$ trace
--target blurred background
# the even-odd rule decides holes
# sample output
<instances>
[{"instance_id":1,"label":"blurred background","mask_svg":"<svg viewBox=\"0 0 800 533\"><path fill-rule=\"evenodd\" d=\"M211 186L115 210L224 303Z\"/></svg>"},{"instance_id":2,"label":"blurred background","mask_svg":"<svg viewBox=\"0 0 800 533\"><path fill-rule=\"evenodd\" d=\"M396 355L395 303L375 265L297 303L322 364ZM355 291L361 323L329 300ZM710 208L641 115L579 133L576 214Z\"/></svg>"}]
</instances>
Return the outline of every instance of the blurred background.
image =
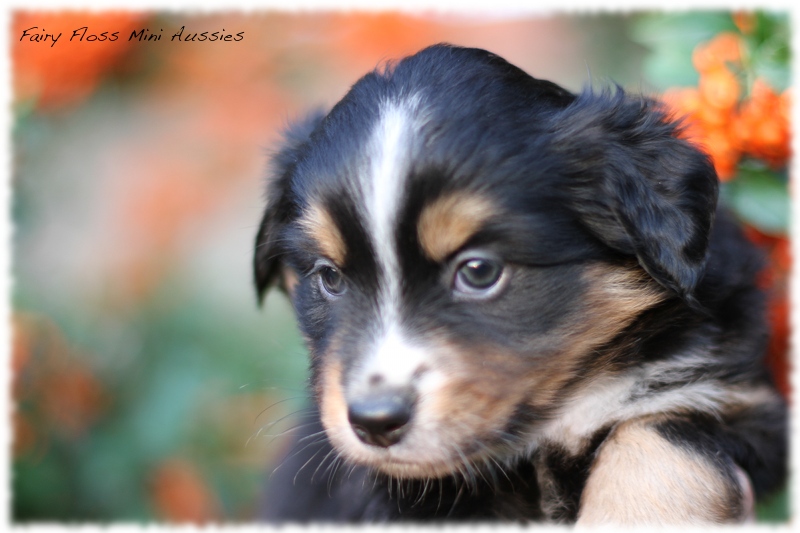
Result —
<instances>
[{"instance_id":1,"label":"blurred background","mask_svg":"<svg viewBox=\"0 0 800 533\"><path fill-rule=\"evenodd\" d=\"M724 184L723 194L771 259L762 281L771 294L772 337L769 358L781 391L788 397L787 338L788 219L787 164L789 157L789 33L786 13L722 12L601 14L552 17L335 12L218 14L94 11L90 12L15 12L12 18L13 116L12 372L13 380L12 521L19 523L46 521L237 522L252 520L271 471L277 467L304 403L306 357L285 297L273 292L259 310L251 282L251 251L264 200L263 179L267 156L286 123L311 108L334 104L357 78L380 63L441 41L488 48L537 77L548 78L572 90L615 82L632 91L660 94L689 124L686 134L711 153ZM758 508L761 521L784 521L788 515L785 492ZM241 41L185 41L201 31L244 36ZM30 39L45 34L63 34L57 42ZM133 33L161 40L127 39ZM183 28L180 41L170 39Z\"/></svg>"}]
</instances>

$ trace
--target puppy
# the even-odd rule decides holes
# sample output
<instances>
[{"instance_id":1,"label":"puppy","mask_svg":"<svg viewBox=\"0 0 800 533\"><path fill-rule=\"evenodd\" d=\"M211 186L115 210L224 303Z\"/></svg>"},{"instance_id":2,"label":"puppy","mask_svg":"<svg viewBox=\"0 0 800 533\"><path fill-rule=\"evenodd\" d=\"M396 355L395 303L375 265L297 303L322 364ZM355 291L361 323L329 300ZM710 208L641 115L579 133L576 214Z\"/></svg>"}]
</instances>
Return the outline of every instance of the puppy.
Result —
<instances>
[{"instance_id":1,"label":"puppy","mask_svg":"<svg viewBox=\"0 0 800 533\"><path fill-rule=\"evenodd\" d=\"M264 514L270 520L361 521L451 519L618 523L737 522L751 516L753 499L780 487L786 468L786 412L761 362L766 340L764 299L755 282L761 261L727 214L716 209L718 182L709 158L678 136L680 129L654 101L617 91L573 93L527 74L487 51L437 45L362 78L330 112L316 114L290 128L274 162L267 208L257 236L254 265L259 296L276 282L289 293L311 355L311 388L317 409L273 479Z\"/></svg>"}]
</instances>

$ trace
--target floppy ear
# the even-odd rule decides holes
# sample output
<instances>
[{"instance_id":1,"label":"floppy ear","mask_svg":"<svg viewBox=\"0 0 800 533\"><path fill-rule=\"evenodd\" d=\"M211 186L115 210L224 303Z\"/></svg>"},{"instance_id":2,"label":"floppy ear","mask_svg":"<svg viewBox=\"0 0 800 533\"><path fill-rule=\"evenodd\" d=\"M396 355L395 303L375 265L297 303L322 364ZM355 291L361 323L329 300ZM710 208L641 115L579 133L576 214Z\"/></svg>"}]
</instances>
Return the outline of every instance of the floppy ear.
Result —
<instances>
[{"instance_id":1,"label":"floppy ear","mask_svg":"<svg viewBox=\"0 0 800 533\"><path fill-rule=\"evenodd\" d=\"M277 282L285 289L279 275L282 268L281 256L283 252L279 237L282 229L288 222L293 211L295 203L291 196L291 184L297 165L305 150L311 134L324 118L324 113L319 111L291 125L284 131L284 142L281 148L271 159L269 176L267 182L267 205L256 236L253 266L254 270L254 277L259 303L263 301L264 295L271 285Z\"/></svg>"},{"instance_id":2,"label":"floppy ear","mask_svg":"<svg viewBox=\"0 0 800 533\"><path fill-rule=\"evenodd\" d=\"M635 255L643 268L660 284L694 304L693 292L704 271L710 232L715 213L718 191L718 179L709 158L686 141L678 138L679 126L670 119L656 102L647 99L627 97L620 88L613 94L582 94L562 115L555 145L566 151L571 168L574 208L585 225L605 244L622 253Z\"/></svg>"}]
</instances>

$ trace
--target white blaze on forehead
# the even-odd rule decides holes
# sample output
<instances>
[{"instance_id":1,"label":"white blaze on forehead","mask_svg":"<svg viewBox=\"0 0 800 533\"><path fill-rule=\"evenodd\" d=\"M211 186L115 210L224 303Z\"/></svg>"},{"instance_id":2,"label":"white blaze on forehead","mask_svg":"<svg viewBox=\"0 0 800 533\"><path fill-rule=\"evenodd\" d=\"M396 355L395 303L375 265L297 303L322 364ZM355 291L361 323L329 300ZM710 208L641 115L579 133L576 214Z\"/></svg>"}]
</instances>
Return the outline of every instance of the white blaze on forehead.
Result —
<instances>
[{"instance_id":1,"label":"white blaze on forehead","mask_svg":"<svg viewBox=\"0 0 800 533\"><path fill-rule=\"evenodd\" d=\"M369 191L367 199L368 225L380 267L383 274L378 298L381 318L380 330L386 332L398 321L400 301L400 270L396 245L395 232L407 177L411 150L411 141L416 129L415 113L418 107L418 98L411 98L401 102L384 102L381 108L379 121L374 131L370 144L370 165L366 177L365 190Z\"/></svg>"},{"instance_id":2,"label":"white blaze on forehead","mask_svg":"<svg viewBox=\"0 0 800 533\"><path fill-rule=\"evenodd\" d=\"M378 319L374 326L372 345L353 381L351 393L368 390L372 378L379 377L382 383L401 387L410 385L426 357L427 350L409 341L401 326L401 274L395 234L406 189L415 135L419 134L422 122L419 95L399 101L384 101L380 109L380 116L369 143L369 164L361 178L366 195L367 225L381 273L379 291L376 296L378 304Z\"/></svg>"}]
</instances>

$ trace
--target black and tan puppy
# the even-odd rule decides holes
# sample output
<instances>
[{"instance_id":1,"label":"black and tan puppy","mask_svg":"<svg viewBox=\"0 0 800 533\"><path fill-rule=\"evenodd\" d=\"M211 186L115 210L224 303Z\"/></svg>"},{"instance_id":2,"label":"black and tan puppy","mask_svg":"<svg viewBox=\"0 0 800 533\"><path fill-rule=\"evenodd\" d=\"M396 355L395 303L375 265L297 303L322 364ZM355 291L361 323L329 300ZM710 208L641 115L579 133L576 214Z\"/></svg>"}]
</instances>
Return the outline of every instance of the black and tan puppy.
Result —
<instances>
[{"instance_id":1,"label":"black and tan puppy","mask_svg":"<svg viewBox=\"0 0 800 533\"><path fill-rule=\"evenodd\" d=\"M575 95L547 81L535 79L490 52L439 45L363 77L329 113L313 116L288 131L285 145L275 158L268 205L256 241L255 276L260 296L276 281L289 292L311 354L311 385L321 423L308 425L294 452L274 475L266 515L271 520L501 519L594 522L739 521L750 515L753 498L775 489L785 476L786 409L772 388L761 361L766 338L762 295L753 281L761 262L727 215L716 210L718 183L708 157L677 137L677 129L655 102L618 91Z\"/></svg>"}]
</instances>

